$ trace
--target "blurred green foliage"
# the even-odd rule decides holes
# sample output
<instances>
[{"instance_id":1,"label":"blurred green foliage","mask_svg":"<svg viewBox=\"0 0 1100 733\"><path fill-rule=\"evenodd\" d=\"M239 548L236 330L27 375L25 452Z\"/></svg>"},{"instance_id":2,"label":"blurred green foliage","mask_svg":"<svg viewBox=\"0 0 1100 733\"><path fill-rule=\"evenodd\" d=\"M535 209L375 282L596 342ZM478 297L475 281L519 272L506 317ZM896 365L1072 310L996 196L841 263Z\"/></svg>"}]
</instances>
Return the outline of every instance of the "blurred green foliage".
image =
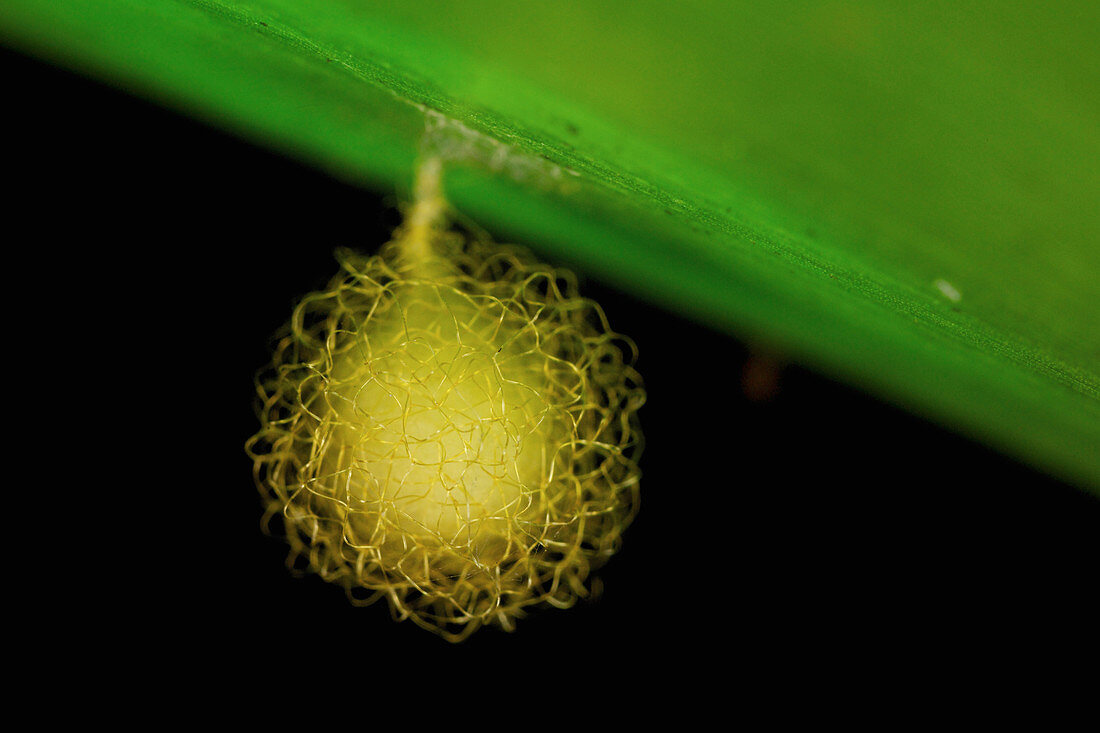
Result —
<instances>
[{"instance_id":1,"label":"blurred green foliage","mask_svg":"<svg viewBox=\"0 0 1100 733\"><path fill-rule=\"evenodd\" d=\"M651 300L759 341L1083 485L1100 490L1100 5L1093 2L687 2L596 0L518 3L499 0L6 0L0 7L0 41L110 81L374 187L407 190L427 117L443 129L434 140L456 159L447 187L454 204L483 224ZM724 389L735 383L731 365L684 365Z\"/></svg>"}]
</instances>

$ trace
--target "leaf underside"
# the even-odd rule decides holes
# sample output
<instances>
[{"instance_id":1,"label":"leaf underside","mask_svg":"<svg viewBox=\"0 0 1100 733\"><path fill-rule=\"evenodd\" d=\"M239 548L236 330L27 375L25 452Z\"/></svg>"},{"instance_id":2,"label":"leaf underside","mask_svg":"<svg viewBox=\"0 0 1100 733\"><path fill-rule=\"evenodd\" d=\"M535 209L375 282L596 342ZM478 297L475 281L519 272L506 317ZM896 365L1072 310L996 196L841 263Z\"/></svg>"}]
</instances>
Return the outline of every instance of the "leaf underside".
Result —
<instances>
[{"instance_id":1,"label":"leaf underside","mask_svg":"<svg viewBox=\"0 0 1100 733\"><path fill-rule=\"evenodd\" d=\"M0 7L0 42L124 87L370 187L407 192L427 126L432 150L451 159L446 188L452 204L485 226L654 302L754 340L1100 493L1100 93L1100 11L1095 3L932 2L916 8L877 2L813 4L583 0L542 4L481 0L6 0ZM726 365L694 365L720 388L735 377Z\"/></svg>"}]
</instances>

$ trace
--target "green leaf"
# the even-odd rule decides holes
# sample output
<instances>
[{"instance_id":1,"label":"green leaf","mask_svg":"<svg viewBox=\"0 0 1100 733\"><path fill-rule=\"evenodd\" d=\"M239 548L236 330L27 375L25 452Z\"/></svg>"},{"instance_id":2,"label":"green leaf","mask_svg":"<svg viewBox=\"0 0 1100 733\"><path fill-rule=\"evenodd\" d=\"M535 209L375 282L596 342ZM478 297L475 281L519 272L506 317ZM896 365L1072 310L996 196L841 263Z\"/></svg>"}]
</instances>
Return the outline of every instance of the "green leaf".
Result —
<instances>
[{"instance_id":1,"label":"green leaf","mask_svg":"<svg viewBox=\"0 0 1100 733\"><path fill-rule=\"evenodd\" d=\"M447 0L6 0L0 7L0 41L92 74L370 186L407 191L426 125L433 128L430 145L453 160L446 187L453 204L482 224L658 303L747 337L782 347L799 359L1096 491L1100 488L1100 16L1095 2L784 3ZM721 390L734 378L725 364L684 365L686 375L706 375Z\"/></svg>"}]
</instances>

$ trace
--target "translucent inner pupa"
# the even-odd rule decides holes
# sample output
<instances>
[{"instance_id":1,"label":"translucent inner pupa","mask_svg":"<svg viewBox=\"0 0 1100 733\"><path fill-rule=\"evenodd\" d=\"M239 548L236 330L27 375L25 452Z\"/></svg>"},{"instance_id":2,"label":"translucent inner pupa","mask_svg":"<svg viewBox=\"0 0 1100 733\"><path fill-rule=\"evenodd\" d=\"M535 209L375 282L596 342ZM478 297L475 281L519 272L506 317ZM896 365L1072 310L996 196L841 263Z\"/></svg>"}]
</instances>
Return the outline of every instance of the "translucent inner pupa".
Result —
<instances>
[{"instance_id":1,"label":"translucent inner pupa","mask_svg":"<svg viewBox=\"0 0 1100 733\"><path fill-rule=\"evenodd\" d=\"M516 538L535 517L561 443L569 441L572 432L565 405L548 402L546 396L554 391L546 357L538 351L535 334L512 322L506 309L488 299L477 300L436 285L419 283L390 289L359 330L339 336L348 343L335 360L326 390L331 409L333 450L326 451L322 472L341 475L351 518L348 542L382 548L387 555L406 553L410 540L427 548L445 547L479 564L499 562L506 554L529 544L531 537Z\"/></svg>"}]
</instances>

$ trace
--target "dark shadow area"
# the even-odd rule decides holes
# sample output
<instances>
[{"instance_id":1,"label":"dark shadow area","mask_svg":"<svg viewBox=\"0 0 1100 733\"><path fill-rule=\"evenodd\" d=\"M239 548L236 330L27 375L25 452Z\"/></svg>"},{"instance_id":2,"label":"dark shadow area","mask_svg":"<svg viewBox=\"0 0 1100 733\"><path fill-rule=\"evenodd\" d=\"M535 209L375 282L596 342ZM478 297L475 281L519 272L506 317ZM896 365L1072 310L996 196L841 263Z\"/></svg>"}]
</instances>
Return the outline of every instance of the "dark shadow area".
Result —
<instances>
[{"instance_id":1,"label":"dark shadow area","mask_svg":"<svg viewBox=\"0 0 1100 733\"><path fill-rule=\"evenodd\" d=\"M89 553L96 558L86 614L103 613L103 634L163 660L201 657L213 675L272 669L273 679L314 670L334 675L354 660L378 660L400 677L405 666L517 675L576 665L593 685L606 674L646 683L662 675L705 695L727 684L724 672L699 672L713 663L732 674L857 659L931 658L964 650L1010 655L1027 639L1053 645L1093 628L1100 611L1093 594L1100 537L1100 500L798 365L776 372L758 358L746 369L747 345L588 280L583 291L603 304L613 326L638 341L649 400L641 415L647 441L641 514L626 535L624 549L600 573L604 594L569 611L536 611L511 635L487 628L455 648L406 623L395 624L384 605L354 609L336 586L287 574L282 543L260 535L260 504L242 444L255 429L252 376L267 359L268 338L288 317L294 300L335 274L334 247L376 248L398 222L395 197L373 194L97 84L3 52L9 217L16 247L30 255L19 271L30 287L21 312L37 324L31 368L41 370L69 430L52 423L56 462L97 491ZM79 507L82 486L60 486Z\"/></svg>"}]
</instances>

